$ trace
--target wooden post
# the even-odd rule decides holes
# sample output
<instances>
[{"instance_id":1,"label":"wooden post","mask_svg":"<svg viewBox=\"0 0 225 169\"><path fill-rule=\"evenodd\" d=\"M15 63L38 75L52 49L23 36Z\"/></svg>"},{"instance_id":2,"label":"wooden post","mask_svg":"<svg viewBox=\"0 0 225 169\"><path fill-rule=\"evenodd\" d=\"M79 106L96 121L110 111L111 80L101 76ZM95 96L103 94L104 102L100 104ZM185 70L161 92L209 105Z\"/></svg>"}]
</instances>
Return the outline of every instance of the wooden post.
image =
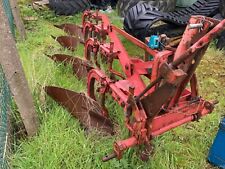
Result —
<instances>
[{"instance_id":1,"label":"wooden post","mask_svg":"<svg viewBox=\"0 0 225 169\"><path fill-rule=\"evenodd\" d=\"M10 33L10 29L8 21L3 9L2 2L4 0L0 0L0 31L1 29L0 36L0 63L2 67L3 71L5 75L10 88L12 94L16 103L24 124L26 130L28 134L28 136L32 136L36 134L37 130L38 130L39 122L37 115L35 111L32 96L29 89L27 80L26 80L22 65L20 61L18 52L16 48L16 44L11 32Z\"/></svg>"},{"instance_id":2,"label":"wooden post","mask_svg":"<svg viewBox=\"0 0 225 169\"><path fill-rule=\"evenodd\" d=\"M25 40L26 38L26 34L24 25L22 20L20 16L20 12L17 4L17 0L9 0L10 2L10 4L12 11L14 19L14 21L16 25L18 31L22 40Z\"/></svg>"}]
</instances>

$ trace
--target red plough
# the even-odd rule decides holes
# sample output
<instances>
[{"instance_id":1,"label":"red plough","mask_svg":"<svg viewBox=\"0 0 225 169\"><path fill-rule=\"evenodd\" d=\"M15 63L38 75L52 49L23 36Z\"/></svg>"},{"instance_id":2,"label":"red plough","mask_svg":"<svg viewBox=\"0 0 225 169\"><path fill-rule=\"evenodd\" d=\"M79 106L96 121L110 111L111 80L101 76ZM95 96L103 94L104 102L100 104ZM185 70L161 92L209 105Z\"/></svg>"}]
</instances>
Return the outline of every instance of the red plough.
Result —
<instances>
[{"instance_id":1,"label":"red plough","mask_svg":"<svg viewBox=\"0 0 225 169\"><path fill-rule=\"evenodd\" d=\"M135 146L142 145L141 159L146 160L151 151L151 140L155 137L183 124L193 121L197 121L202 117L212 112L216 101L207 101L198 95L197 80L195 72L212 39L225 29L225 19L221 22L215 19L199 16L192 16L179 44L176 48L169 46L170 40L163 35L160 39L161 47L154 50L144 43L136 39L117 27L111 25L107 16L96 12L86 11L83 15L83 21L80 30L78 41L84 41L84 61L74 61L73 57L68 56L62 60L62 56L53 55L54 60L67 62L72 59L71 63L75 66L75 74L80 69L85 72L83 76L87 76L87 93L88 97L65 89L50 87L46 87L46 92L54 99L79 119L84 126L88 128L93 127L112 134L113 129L108 110L105 104L106 95L110 95L124 110L124 118L125 124L130 134L129 138L115 142L112 154L103 158L103 161L107 161L113 158L121 159L125 150ZM143 58L134 58L129 55L119 38L118 34L124 37L146 52ZM73 33L78 30L78 26L70 26L75 30L66 28L61 25L60 28L65 29L70 35L77 36ZM115 61L119 61L121 66L122 72L114 69L113 65ZM92 103L88 105L83 104L78 104L79 99L85 100L85 103ZM107 65L106 72L103 68L101 61ZM82 74L78 73L78 78L82 78ZM86 106L82 111L81 106Z\"/></svg>"}]
</instances>

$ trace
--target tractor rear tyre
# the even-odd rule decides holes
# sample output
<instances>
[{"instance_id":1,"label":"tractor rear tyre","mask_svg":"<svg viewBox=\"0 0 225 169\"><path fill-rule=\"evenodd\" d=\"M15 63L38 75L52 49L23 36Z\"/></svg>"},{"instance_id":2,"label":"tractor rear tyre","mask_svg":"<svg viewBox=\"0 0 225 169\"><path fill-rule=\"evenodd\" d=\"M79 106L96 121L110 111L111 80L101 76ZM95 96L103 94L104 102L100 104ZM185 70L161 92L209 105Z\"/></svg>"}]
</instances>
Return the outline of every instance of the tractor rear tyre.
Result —
<instances>
[{"instance_id":1,"label":"tractor rear tyre","mask_svg":"<svg viewBox=\"0 0 225 169\"><path fill-rule=\"evenodd\" d=\"M225 0L220 0L220 5L221 3L220 8L220 12L223 18L225 18Z\"/></svg>"},{"instance_id":2,"label":"tractor rear tyre","mask_svg":"<svg viewBox=\"0 0 225 169\"><path fill-rule=\"evenodd\" d=\"M216 45L217 49L223 50L222 49L224 50L225 48L225 32L224 30L218 38L218 41Z\"/></svg>"},{"instance_id":3,"label":"tractor rear tyre","mask_svg":"<svg viewBox=\"0 0 225 169\"><path fill-rule=\"evenodd\" d=\"M142 41L144 41L147 36L148 32L147 33L148 28L147 28L150 23L156 19L157 19L158 15L157 16L158 9L142 1L130 9L125 17L124 24L124 30L128 33L132 35ZM155 17L152 17L153 16Z\"/></svg>"},{"instance_id":4,"label":"tractor rear tyre","mask_svg":"<svg viewBox=\"0 0 225 169\"><path fill-rule=\"evenodd\" d=\"M142 1L147 2L151 5L157 8L161 11L167 12L174 11L175 9L176 4L176 0L144 0ZM137 4L140 0L119 0L117 4L117 7L118 15L122 17L125 17L128 10Z\"/></svg>"},{"instance_id":5,"label":"tractor rear tyre","mask_svg":"<svg viewBox=\"0 0 225 169\"><path fill-rule=\"evenodd\" d=\"M89 0L49 0L49 5L50 9L54 10L57 16L58 15L72 15L85 11L86 9L90 9L90 4Z\"/></svg>"},{"instance_id":6,"label":"tractor rear tyre","mask_svg":"<svg viewBox=\"0 0 225 169\"><path fill-rule=\"evenodd\" d=\"M216 45L218 49L225 49L225 31L223 31L220 36L219 35L218 41ZM220 5L221 3L220 8L220 13L224 19L225 17L225 0L220 0Z\"/></svg>"}]
</instances>

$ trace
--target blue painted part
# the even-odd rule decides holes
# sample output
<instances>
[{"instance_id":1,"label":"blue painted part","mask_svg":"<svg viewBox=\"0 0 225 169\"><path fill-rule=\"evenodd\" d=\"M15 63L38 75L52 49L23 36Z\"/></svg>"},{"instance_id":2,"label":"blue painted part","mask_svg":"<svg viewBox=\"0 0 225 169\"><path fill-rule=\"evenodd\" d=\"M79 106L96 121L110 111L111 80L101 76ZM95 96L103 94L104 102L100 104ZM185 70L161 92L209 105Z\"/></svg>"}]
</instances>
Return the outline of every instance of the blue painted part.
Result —
<instances>
[{"instance_id":1,"label":"blue painted part","mask_svg":"<svg viewBox=\"0 0 225 169\"><path fill-rule=\"evenodd\" d=\"M223 169L225 169L225 117L221 122L219 128L219 130L212 146L209 153L208 158L209 162Z\"/></svg>"},{"instance_id":2,"label":"blue painted part","mask_svg":"<svg viewBox=\"0 0 225 169\"><path fill-rule=\"evenodd\" d=\"M160 45L159 40L159 36L155 35L152 35L150 38L149 43L148 41L148 46L152 49L158 49Z\"/></svg>"}]
</instances>

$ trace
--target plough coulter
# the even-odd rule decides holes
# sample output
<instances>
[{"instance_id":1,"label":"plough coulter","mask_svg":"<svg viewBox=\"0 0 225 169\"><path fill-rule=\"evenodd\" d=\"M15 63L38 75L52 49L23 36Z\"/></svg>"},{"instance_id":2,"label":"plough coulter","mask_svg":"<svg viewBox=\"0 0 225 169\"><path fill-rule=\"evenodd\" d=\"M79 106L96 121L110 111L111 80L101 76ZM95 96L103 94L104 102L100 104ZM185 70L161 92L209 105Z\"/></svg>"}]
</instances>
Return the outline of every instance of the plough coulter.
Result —
<instances>
[{"instance_id":1,"label":"plough coulter","mask_svg":"<svg viewBox=\"0 0 225 169\"><path fill-rule=\"evenodd\" d=\"M121 159L125 151L130 148L137 146L141 148L140 156L143 160L147 160L152 150L151 141L154 137L158 136L172 129L188 122L197 121L202 117L212 112L217 101L207 101L198 95L197 78L195 72L212 39L219 35L219 33L225 29L225 20L221 21L203 16L192 16L182 37L175 47L169 44L174 43L165 35L153 36L144 43L128 34L123 30L111 24L107 16L98 12L86 11L83 13L82 26L78 26L69 24L57 25L57 27L62 29L69 33L69 37L55 38L64 41L59 43L70 49L74 50L74 44L81 42L84 46L84 59L77 58L72 56L57 54L49 57L55 61L73 65L73 69L78 78L87 82L87 95L57 87L49 86L45 87L45 91L56 101L67 109L73 115L78 118L82 125L88 129L95 128L110 134L114 134L113 124L110 119L110 111L105 103L108 95L124 109L124 123L129 132L129 138L115 142L113 146L113 150L110 155L103 157L103 161L107 161L113 158ZM118 35L122 36L144 51L142 58L129 56L128 52L123 45ZM115 69L114 62L120 63L120 69ZM72 43L68 42L72 39Z\"/></svg>"}]
</instances>

